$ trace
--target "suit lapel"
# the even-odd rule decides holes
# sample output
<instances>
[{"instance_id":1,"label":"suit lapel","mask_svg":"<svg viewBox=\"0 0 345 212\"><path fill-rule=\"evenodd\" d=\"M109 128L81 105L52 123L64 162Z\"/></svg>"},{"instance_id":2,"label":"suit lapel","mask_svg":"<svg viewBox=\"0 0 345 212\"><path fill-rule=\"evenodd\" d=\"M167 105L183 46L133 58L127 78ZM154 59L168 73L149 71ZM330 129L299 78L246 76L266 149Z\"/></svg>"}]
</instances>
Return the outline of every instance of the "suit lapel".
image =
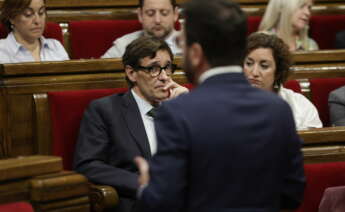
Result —
<instances>
[{"instance_id":1,"label":"suit lapel","mask_svg":"<svg viewBox=\"0 0 345 212\"><path fill-rule=\"evenodd\" d=\"M130 90L123 96L124 100L122 110L123 108L123 112L128 129L137 144L143 155L146 159L152 158L151 157L151 152L147 136L141 115L139 109L135 100Z\"/></svg>"}]
</instances>

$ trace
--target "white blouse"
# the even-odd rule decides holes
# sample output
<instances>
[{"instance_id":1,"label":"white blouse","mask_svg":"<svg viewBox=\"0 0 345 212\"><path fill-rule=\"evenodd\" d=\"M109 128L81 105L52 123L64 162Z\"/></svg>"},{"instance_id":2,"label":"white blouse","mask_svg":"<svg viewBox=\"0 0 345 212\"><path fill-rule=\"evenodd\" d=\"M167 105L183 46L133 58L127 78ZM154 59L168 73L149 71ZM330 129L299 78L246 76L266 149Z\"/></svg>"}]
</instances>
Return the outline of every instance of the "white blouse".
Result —
<instances>
[{"instance_id":1,"label":"white blouse","mask_svg":"<svg viewBox=\"0 0 345 212\"><path fill-rule=\"evenodd\" d=\"M35 60L32 55L30 51L25 48L24 46L17 42L14 36L13 31L4 39L0 39L0 63L15 63L30 62L34 62ZM41 61L58 61L69 60L68 55L64 48L60 42L54 39L47 39L42 36L40 39L41 43L41 50L40 55Z\"/></svg>"}]
</instances>

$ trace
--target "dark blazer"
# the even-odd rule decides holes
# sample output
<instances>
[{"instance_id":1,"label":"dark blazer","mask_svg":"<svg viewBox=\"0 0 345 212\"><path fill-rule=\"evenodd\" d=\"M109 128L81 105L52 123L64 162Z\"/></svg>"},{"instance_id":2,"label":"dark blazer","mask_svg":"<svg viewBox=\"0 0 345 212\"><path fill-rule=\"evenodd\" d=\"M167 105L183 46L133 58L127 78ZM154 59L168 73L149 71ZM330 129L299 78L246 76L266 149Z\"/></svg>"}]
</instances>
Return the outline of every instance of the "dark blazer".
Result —
<instances>
[{"instance_id":1,"label":"dark blazer","mask_svg":"<svg viewBox=\"0 0 345 212\"><path fill-rule=\"evenodd\" d=\"M303 196L305 182L303 166L303 158L300 150L301 142L297 135L291 110L287 104L275 94L251 87L242 73L230 73L213 76L189 93L163 104L158 111L155 123L158 145L158 151L151 161L150 166L151 182L142 192L136 210L144 212L175 212L180 211L197 212L275 212L281 209L294 209L299 205Z\"/></svg>"},{"instance_id":2,"label":"dark blazer","mask_svg":"<svg viewBox=\"0 0 345 212\"><path fill-rule=\"evenodd\" d=\"M338 32L336 35L335 43L335 47L338 49L345 49L345 31L340 31L342 32Z\"/></svg>"},{"instance_id":3,"label":"dark blazer","mask_svg":"<svg viewBox=\"0 0 345 212\"><path fill-rule=\"evenodd\" d=\"M329 103L330 115L330 120L332 125L335 126L345 126L345 86L343 86L333 91L329 94L328 105Z\"/></svg>"},{"instance_id":4,"label":"dark blazer","mask_svg":"<svg viewBox=\"0 0 345 212\"><path fill-rule=\"evenodd\" d=\"M124 94L117 94L96 100L91 103L85 112L81 123L80 132L76 149L74 161L75 170L84 175L93 183L113 186L118 191L120 198L120 205L117 211L125 212L130 211L134 200L136 197L136 193L138 186L138 171L133 161L134 157L139 155L147 159L151 158L150 148L142 119L136 102L130 91Z\"/></svg>"}]
</instances>

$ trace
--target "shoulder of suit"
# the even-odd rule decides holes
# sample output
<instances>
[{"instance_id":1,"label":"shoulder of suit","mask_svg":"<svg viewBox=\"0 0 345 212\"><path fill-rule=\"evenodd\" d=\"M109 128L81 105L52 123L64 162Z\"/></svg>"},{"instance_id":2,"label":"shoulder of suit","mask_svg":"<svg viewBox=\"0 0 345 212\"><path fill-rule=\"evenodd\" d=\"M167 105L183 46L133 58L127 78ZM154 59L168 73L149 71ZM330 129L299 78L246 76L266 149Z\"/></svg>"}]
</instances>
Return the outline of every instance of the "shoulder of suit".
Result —
<instances>
[{"instance_id":1,"label":"shoulder of suit","mask_svg":"<svg viewBox=\"0 0 345 212\"><path fill-rule=\"evenodd\" d=\"M331 91L329 95L331 96L335 96L339 97L343 96L345 100L345 86L342 87L338 88L332 91L332 93Z\"/></svg>"},{"instance_id":2,"label":"shoulder of suit","mask_svg":"<svg viewBox=\"0 0 345 212\"><path fill-rule=\"evenodd\" d=\"M93 107L103 107L111 105L119 104L121 103L123 99L124 93L118 93L114 94L98 98L91 101L90 106Z\"/></svg>"}]
</instances>

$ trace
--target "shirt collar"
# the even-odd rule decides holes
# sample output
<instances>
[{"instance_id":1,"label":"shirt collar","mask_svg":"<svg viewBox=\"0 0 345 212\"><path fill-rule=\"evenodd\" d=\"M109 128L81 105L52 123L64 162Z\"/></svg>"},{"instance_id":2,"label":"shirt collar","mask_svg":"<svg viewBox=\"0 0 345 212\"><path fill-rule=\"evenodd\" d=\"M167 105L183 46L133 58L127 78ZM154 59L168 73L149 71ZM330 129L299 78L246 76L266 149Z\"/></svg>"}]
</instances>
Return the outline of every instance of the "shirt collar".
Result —
<instances>
[{"instance_id":1,"label":"shirt collar","mask_svg":"<svg viewBox=\"0 0 345 212\"><path fill-rule=\"evenodd\" d=\"M152 105L138 95L136 93L132 88L131 91L131 92L138 106L139 110L142 115L146 115L153 107Z\"/></svg>"},{"instance_id":2,"label":"shirt collar","mask_svg":"<svg viewBox=\"0 0 345 212\"><path fill-rule=\"evenodd\" d=\"M240 66L219 66L221 67L217 67L207 70L206 72L202 73L198 80L199 84L203 83L205 80L213 76L221 74L230 73L242 73L242 67Z\"/></svg>"},{"instance_id":3,"label":"shirt collar","mask_svg":"<svg viewBox=\"0 0 345 212\"><path fill-rule=\"evenodd\" d=\"M174 44L175 43L175 39L178 33L176 30L173 30L166 38L165 40L170 46Z\"/></svg>"},{"instance_id":4,"label":"shirt collar","mask_svg":"<svg viewBox=\"0 0 345 212\"><path fill-rule=\"evenodd\" d=\"M10 32L7 38L9 41L10 48L14 51L15 55L16 54L21 50L23 50L26 48L21 44L16 41L18 40L16 40L13 32ZM41 45L44 48L49 48L49 42L48 44L47 39L42 36L38 39L40 39Z\"/></svg>"}]
</instances>

